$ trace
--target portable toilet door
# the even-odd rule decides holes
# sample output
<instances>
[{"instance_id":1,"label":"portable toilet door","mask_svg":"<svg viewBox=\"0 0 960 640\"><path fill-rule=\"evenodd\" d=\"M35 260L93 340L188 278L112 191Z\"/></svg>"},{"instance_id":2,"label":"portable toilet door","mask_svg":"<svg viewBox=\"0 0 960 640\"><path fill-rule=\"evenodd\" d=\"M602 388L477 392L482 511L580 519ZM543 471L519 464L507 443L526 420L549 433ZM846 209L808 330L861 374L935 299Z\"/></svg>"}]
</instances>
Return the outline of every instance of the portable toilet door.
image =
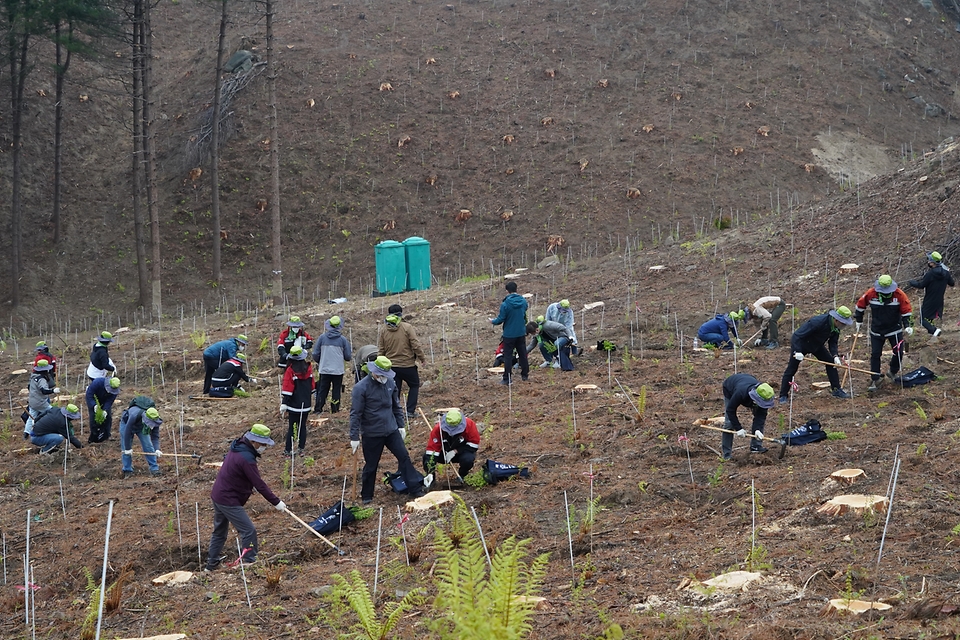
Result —
<instances>
[{"instance_id":1,"label":"portable toilet door","mask_svg":"<svg viewBox=\"0 0 960 640\"><path fill-rule=\"evenodd\" d=\"M423 238L414 236L406 239L402 243L405 249L407 280L406 290L410 291L431 289L430 243Z\"/></svg>"},{"instance_id":2,"label":"portable toilet door","mask_svg":"<svg viewBox=\"0 0 960 640\"><path fill-rule=\"evenodd\" d=\"M379 294L389 294L400 293L405 290L407 279L405 253L405 246L398 241L388 240L375 245L376 289Z\"/></svg>"}]
</instances>

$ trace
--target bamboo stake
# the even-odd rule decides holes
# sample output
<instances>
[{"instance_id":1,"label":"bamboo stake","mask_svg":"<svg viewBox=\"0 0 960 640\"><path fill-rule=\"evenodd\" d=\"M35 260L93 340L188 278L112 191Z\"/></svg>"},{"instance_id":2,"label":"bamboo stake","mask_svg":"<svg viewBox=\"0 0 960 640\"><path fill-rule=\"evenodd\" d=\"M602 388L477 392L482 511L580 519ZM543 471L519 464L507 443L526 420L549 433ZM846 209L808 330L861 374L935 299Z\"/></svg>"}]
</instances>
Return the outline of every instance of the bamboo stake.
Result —
<instances>
[{"instance_id":1,"label":"bamboo stake","mask_svg":"<svg viewBox=\"0 0 960 640\"><path fill-rule=\"evenodd\" d=\"M567 490L564 490L564 495L565 513L567 526L569 551L571 566L572 581L575 581L575 567L573 550L572 539L572 533L570 519L569 506L567 494Z\"/></svg>"},{"instance_id":2,"label":"bamboo stake","mask_svg":"<svg viewBox=\"0 0 960 640\"><path fill-rule=\"evenodd\" d=\"M383 507L380 507L377 541L375 568L375 572L373 588L373 599L376 600L378 576L379 572L379 568L381 545L383 511Z\"/></svg>"},{"instance_id":3,"label":"bamboo stake","mask_svg":"<svg viewBox=\"0 0 960 640\"><path fill-rule=\"evenodd\" d=\"M198 502L195 502L195 516L196 530L198 546L198 567L203 566L201 551L201 542L199 524L199 507Z\"/></svg>"},{"instance_id":4,"label":"bamboo stake","mask_svg":"<svg viewBox=\"0 0 960 640\"><path fill-rule=\"evenodd\" d=\"M250 597L248 585L245 573L245 569L243 559L243 553L239 537L235 537L238 551L238 557L237 561L240 566L246 597L248 604L248 608L252 609L252 605Z\"/></svg>"},{"instance_id":5,"label":"bamboo stake","mask_svg":"<svg viewBox=\"0 0 960 640\"><path fill-rule=\"evenodd\" d=\"M104 548L104 555L102 569L100 592L100 596L98 606L98 613L95 640L99 640L102 626L103 612L104 602L106 598L106 579L108 567L108 558L110 536L114 503L112 499L109 503L106 528Z\"/></svg>"},{"instance_id":6,"label":"bamboo stake","mask_svg":"<svg viewBox=\"0 0 960 640\"><path fill-rule=\"evenodd\" d=\"M854 333L854 339L851 347L850 354L848 358L848 362L853 359L854 351L856 347L857 342L860 335L859 333ZM845 367L844 375L841 384L842 389L845 385L850 372L850 368ZM852 394L852 382L851 384L851 396Z\"/></svg>"},{"instance_id":7,"label":"bamboo stake","mask_svg":"<svg viewBox=\"0 0 960 640\"><path fill-rule=\"evenodd\" d=\"M483 532L477 515L474 507L471 505L471 512L477 527L486 556L488 563L488 567L492 570L492 564L490 554L486 544Z\"/></svg>"},{"instance_id":8,"label":"bamboo stake","mask_svg":"<svg viewBox=\"0 0 960 640\"><path fill-rule=\"evenodd\" d=\"M346 486L347 480L347 476L345 475L343 480L343 484L342 488L340 506L340 514L339 531L338 542L342 545L343 529L343 513L345 510L345 505L344 505Z\"/></svg>"},{"instance_id":9,"label":"bamboo stake","mask_svg":"<svg viewBox=\"0 0 960 640\"><path fill-rule=\"evenodd\" d=\"M24 582L25 628L29 628L30 619L29 600L29 576L27 570L29 565L30 547L30 535L31 513L32 510L28 509L26 516L26 549L24 559Z\"/></svg>"},{"instance_id":10,"label":"bamboo stake","mask_svg":"<svg viewBox=\"0 0 960 640\"><path fill-rule=\"evenodd\" d=\"M407 542L404 525L405 521L399 505L397 505L399 523L398 525L400 528L403 541L405 557L407 566L411 565L410 564Z\"/></svg>"},{"instance_id":11,"label":"bamboo stake","mask_svg":"<svg viewBox=\"0 0 960 640\"><path fill-rule=\"evenodd\" d=\"M65 522L67 518L66 514L65 503L62 480L58 479L60 491L61 503L64 518Z\"/></svg>"}]
</instances>

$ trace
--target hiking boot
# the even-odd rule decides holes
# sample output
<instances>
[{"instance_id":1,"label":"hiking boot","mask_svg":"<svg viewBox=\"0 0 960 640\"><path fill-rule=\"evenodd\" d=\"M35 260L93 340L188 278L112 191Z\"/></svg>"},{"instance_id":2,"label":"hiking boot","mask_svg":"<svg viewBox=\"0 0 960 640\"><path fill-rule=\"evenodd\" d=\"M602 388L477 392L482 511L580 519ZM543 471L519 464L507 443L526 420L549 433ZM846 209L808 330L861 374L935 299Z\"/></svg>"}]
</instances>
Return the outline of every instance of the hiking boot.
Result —
<instances>
[{"instance_id":1,"label":"hiking boot","mask_svg":"<svg viewBox=\"0 0 960 640\"><path fill-rule=\"evenodd\" d=\"M501 380L499 384L503 386L507 386L511 383L507 380Z\"/></svg>"},{"instance_id":2,"label":"hiking boot","mask_svg":"<svg viewBox=\"0 0 960 640\"><path fill-rule=\"evenodd\" d=\"M361 501L363 505L367 505L372 503L373 499L371 498L362 498Z\"/></svg>"},{"instance_id":3,"label":"hiking boot","mask_svg":"<svg viewBox=\"0 0 960 640\"><path fill-rule=\"evenodd\" d=\"M412 499L416 499L422 497L427 494L427 489L422 486L415 489L408 492L408 493Z\"/></svg>"},{"instance_id":4,"label":"hiking boot","mask_svg":"<svg viewBox=\"0 0 960 640\"><path fill-rule=\"evenodd\" d=\"M557 360L555 360L551 363L551 367L555 369L560 368L561 365L560 364Z\"/></svg>"},{"instance_id":5,"label":"hiking boot","mask_svg":"<svg viewBox=\"0 0 960 640\"><path fill-rule=\"evenodd\" d=\"M523 381L525 382L529 380L529 377L527 376L521 376L521 381Z\"/></svg>"},{"instance_id":6,"label":"hiking boot","mask_svg":"<svg viewBox=\"0 0 960 640\"><path fill-rule=\"evenodd\" d=\"M779 343L777 342L770 342L765 346L766 350L771 350L775 349L779 347Z\"/></svg>"},{"instance_id":7,"label":"hiking boot","mask_svg":"<svg viewBox=\"0 0 960 640\"><path fill-rule=\"evenodd\" d=\"M320 404L314 406L314 413L318 414L322 413L323 409L322 405L318 405Z\"/></svg>"},{"instance_id":8,"label":"hiking boot","mask_svg":"<svg viewBox=\"0 0 960 640\"><path fill-rule=\"evenodd\" d=\"M778 404L785 404L789 403L789 397L783 396L781 396L778 401Z\"/></svg>"},{"instance_id":9,"label":"hiking boot","mask_svg":"<svg viewBox=\"0 0 960 640\"><path fill-rule=\"evenodd\" d=\"M832 395L837 398L846 399L851 398L850 394L844 390L840 388L836 388L832 390Z\"/></svg>"},{"instance_id":10,"label":"hiking boot","mask_svg":"<svg viewBox=\"0 0 960 640\"><path fill-rule=\"evenodd\" d=\"M305 454L305 450L303 448L299 448L301 449L298 449L297 456L303 458Z\"/></svg>"},{"instance_id":11,"label":"hiking boot","mask_svg":"<svg viewBox=\"0 0 960 640\"><path fill-rule=\"evenodd\" d=\"M721 460L724 461L731 461L732 459L732 455L728 454L724 455L721 455Z\"/></svg>"},{"instance_id":12,"label":"hiking boot","mask_svg":"<svg viewBox=\"0 0 960 640\"><path fill-rule=\"evenodd\" d=\"M123 471L123 479L127 479L132 477L134 476L134 472L132 471Z\"/></svg>"},{"instance_id":13,"label":"hiking boot","mask_svg":"<svg viewBox=\"0 0 960 640\"><path fill-rule=\"evenodd\" d=\"M756 446L752 445L751 444L750 451L752 453L766 453L769 449L761 445Z\"/></svg>"},{"instance_id":14,"label":"hiking boot","mask_svg":"<svg viewBox=\"0 0 960 640\"><path fill-rule=\"evenodd\" d=\"M883 384L886 379L882 377L877 379L871 379L871 384L869 385L867 390L872 392L878 390Z\"/></svg>"},{"instance_id":15,"label":"hiking boot","mask_svg":"<svg viewBox=\"0 0 960 640\"><path fill-rule=\"evenodd\" d=\"M42 455L51 455L57 453L61 450L61 443L47 449L42 449L38 452Z\"/></svg>"},{"instance_id":16,"label":"hiking boot","mask_svg":"<svg viewBox=\"0 0 960 640\"><path fill-rule=\"evenodd\" d=\"M159 477L163 474L161 472L158 468L157 470L152 470L149 472L151 477Z\"/></svg>"},{"instance_id":17,"label":"hiking boot","mask_svg":"<svg viewBox=\"0 0 960 640\"><path fill-rule=\"evenodd\" d=\"M551 361L545 361L539 365L539 368L545 368L551 366Z\"/></svg>"}]
</instances>

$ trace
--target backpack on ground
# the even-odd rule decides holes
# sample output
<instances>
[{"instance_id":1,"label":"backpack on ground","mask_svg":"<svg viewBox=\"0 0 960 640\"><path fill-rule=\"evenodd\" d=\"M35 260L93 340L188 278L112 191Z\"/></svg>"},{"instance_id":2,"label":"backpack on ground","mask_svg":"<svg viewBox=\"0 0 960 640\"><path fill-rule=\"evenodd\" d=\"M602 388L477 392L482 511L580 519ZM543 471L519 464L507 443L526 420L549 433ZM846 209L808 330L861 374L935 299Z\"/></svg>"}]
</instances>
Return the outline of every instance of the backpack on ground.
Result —
<instances>
[{"instance_id":1,"label":"backpack on ground","mask_svg":"<svg viewBox=\"0 0 960 640\"><path fill-rule=\"evenodd\" d=\"M525 478L529 477L529 470L525 467L522 468L514 465L494 461L487 459L483 467L482 472L485 482L490 485L494 485L502 480L506 480L514 476L517 476Z\"/></svg>"},{"instance_id":2,"label":"backpack on ground","mask_svg":"<svg viewBox=\"0 0 960 640\"><path fill-rule=\"evenodd\" d=\"M936 379L936 374L924 366L918 368L905 374L900 375L893 380L893 384L907 388L922 385L932 381Z\"/></svg>"},{"instance_id":3,"label":"backpack on ground","mask_svg":"<svg viewBox=\"0 0 960 640\"><path fill-rule=\"evenodd\" d=\"M780 441L788 445L795 446L799 446L817 442L827 439L827 434L822 429L821 423L816 419L810 419L803 425L780 437Z\"/></svg>"},{"instance_id":4,"label":"backpack on ground","mask_svg":"<svg viewBox=\"0 0 960 640\"><path fill-rule=\"evenodd\" d=\"M342 526L354 521L356 519L352 510L344 507L343 502L339 501L320 515L316 519L309 523L309 526L322 535L335 533L340 530Z\"/></svg>"},{"instance_id":5,"label":"backpack on ground","mask_svg":"<svg viewBox=\"0 0 960 640\"><path fill-rule=\"evenodd\" d=\"M386 473L383 478L383 483L396 493L408 493L408 488L402 476L402 474L398 472Z\"/></svg>"}]
</instances>

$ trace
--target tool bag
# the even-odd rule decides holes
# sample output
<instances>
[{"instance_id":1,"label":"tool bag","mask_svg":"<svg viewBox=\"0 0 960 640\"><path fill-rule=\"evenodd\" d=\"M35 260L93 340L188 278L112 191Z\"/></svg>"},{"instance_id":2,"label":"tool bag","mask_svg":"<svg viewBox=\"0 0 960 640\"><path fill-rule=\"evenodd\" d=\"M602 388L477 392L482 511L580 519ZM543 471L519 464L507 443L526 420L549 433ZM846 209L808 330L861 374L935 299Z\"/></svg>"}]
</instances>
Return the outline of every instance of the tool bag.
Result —
<instances>
[{"instance_id":1,"label":"tool bag","mask_svg":"<svg viewBox=\"0 0 960 640\"><path fill-rule=\"evenodd\" d=\"M799 446L817 442L827 439L827 434L822 429L821 423L816 419L810 419L803 425L780 437L780 441L788 445L795 446Z\"/></svg>"},{"instance_id":2,"label":"tool bag","mask_svg":"<svg viewBox=\"0 0 960 640\"><path fill-rule=\"evenodd\" d=\"M340 530L341 526L352 522L356 519L352 510L344 507L343 502L339 501L320 515L316 519L309 523L309 526L319 533L323 535L334 533Z\"/></svg>"},{"instance_id":3,"label":"tool bag","mask_svg":"<svg viewBox=\"0 0 960 640\"><path fill-rule=\"evenodd\" d=\"M907 388L922 385L932 381L936 379L936 374L927 368L922 366L905 374L900 375L893 380L893 384Z\"/></svg>"},{"instance_id":4,"label":"tool bag","mask_svg":"<svg viewBox=\"0 0 960 640\"><path fill-rule=\"evenodd\" d=\"M392 473L385 473L382 482L396 493L408 493L408 488L403 478L401 473L397 472Z\"/></svg>"},{"instance_id":5,"label":"tool bag","mask_svg":"<svg viewBox=\"0 0 960 640\"><path fill-rule=\"evenodd\" d=\"M506 480L514 476L517 476L525 478L529 477L529 470L525 467L521 468L514 465L494 461L487 459L483 467L482 474L485 482L490 485L494 485L502 480Z\"/></svg>"}]
</instances>

